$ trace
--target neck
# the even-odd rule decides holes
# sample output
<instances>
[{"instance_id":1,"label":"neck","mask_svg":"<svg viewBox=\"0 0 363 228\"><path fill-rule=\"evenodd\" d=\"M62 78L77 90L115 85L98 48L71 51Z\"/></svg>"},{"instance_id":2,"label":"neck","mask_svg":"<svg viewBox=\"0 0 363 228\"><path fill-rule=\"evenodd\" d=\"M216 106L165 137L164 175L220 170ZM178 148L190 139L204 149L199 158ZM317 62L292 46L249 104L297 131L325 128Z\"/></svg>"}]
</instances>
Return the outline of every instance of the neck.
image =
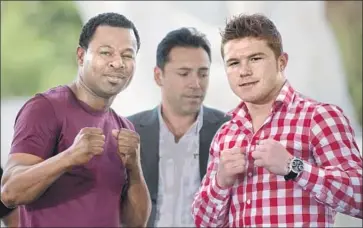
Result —
<instances>
[{"instance_id":1,"label":"neck","mask_svg":"<svg viewBox=\"0 0 363 228\"><path fill-rule=\"evenodd\" d=\"M176 141L182 137L189 129L195 121L199 113L195 113L187 115L182 115L178 113L177 113L165 102L163 102L161 106L161 115L169 130L172 132L176 139Z\"/></svg>"},{"instance_id":2,"label":"neck","mask_svg":"<svg viewBox=\"0 0 363 228\"><path fill-rule=\"evenodd\" d=\"M252 119L254 119L258 117L263 117L267 116L270 112L273 102L273 100L272 100L267 103L261 104L246 103L247 109L248 107L248 111Z\"/></svg>"},{"instance_id":3,"label":"neck","mask_svg":"<svg viewBox=\"0 0 363 228\"><path fill-rule=\"evenodd\" d=\"M108 99L104 98L101 97L94 93L89 87L85 85L81 78L78 78L75 82L70 85L70 87L76 96L78 100L80 100L96 110L107 110L111 105L115 97L112 97Z\"/></svg>"}]
</instances>

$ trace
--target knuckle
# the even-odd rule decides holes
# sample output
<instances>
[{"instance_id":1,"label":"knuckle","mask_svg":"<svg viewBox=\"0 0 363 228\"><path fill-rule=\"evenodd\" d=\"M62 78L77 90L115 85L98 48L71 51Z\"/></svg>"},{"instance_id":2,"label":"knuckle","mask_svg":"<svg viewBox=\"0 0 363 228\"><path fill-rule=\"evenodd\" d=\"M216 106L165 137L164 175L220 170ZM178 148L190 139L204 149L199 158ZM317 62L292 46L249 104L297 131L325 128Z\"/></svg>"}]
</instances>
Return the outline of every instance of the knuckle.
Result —
<instances>
[{"instance_id":1,"label":"knuckle","mask_svg":"<svg viewBox=\"0 0 363 228\"><path fill-rule=\"evenodd\" d=\"M133 134L135 137L138 142L140 140L140 136L137 132L133 132Z\"/></svg>"},{"instance_id":2,"label":"knuckle","mask_svg":"<svg viewBox=\"0 0 363 228\"><path fill-rule=\"evenodd\" d=\"M80 135L80 139L83 140L89 139L88 138L88 134L87 133L83 133Z\"/></svg>"},{"instance_id":3,"label":"knuckle","mask_svg":"<svg viewBox=\"0 0 363 228\"><path fill-rule=\"evenodd\" d=\"M105 136L103 135L99 135L101 136L96 136L95 139L100 141L104 142L105 138Z\"/></svg>"},{"instance_id":4,"label":"knuckle","mask_svg":"<svg viewBox=\"0 0 363 228\"><path fill-rule=\"evenodd\" d=\"M86 132L86 128L82 128L79 133L81 134Z\"/></svg>"}]
</instances>

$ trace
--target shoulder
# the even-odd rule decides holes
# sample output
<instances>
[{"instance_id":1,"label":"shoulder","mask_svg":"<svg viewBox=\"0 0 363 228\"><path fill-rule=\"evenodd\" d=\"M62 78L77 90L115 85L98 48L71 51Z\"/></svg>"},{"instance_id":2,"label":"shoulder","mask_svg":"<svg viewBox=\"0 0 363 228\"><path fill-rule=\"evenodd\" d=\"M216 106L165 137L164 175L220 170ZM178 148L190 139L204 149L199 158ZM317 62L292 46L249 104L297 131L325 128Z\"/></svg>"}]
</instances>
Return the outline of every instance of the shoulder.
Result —
<instances>
[{"instance_id":1,"label":"shoulder","mask_svg":"<svg viewBox=\"0 0 363 228\"><path fill-rule=\"evenodd\" d=\"M203 106L204 118L216 120L214 121L218 122L223 123L229 120L230 120L230 116L228 116L225 112L212 108L205 106Z\"/></svg>"},{"instance_id":2,"label":"shoulder","mask_svg":"<svg viewBox=\"0 0 363 228\"><path fill-rule=\"evenodd\" d=\"M55 112L51 102L44 96L41 94L36 94L24 103L24 104L19 111L16 118L17 120L20 116L23 117L30 118L34 120L36 118L45 118L48 116L54 116Z\"/></svg>"},{"instance_id":3,"label":"shoulder","mask_svg":"<svg viewBox=\"0 0 363 228\"><path fill-rule=\"evenodd\" d=\"M41 96L48 100L53 106L61 103L65 103L71 98L72 94L71 90L66 86L64 84L63 86L59 86L51 88L44 92L36 94L36 96Z\"/></svg>"},{"instance_id":4,"label":"shoulder","mask_svg":"<svg viewBox=\"0 0 363 228\"><path fill-rule=\"evenodd\" d=\"M68 99L70 95L70 91L65 87L67 86L59 86L50 89L44 92L36 94L27 101L25 103L22 108L22 109L26 108L30 108L33 110L38 110L40 111L44 109L50 109L48 108L54 109L61 103L65 103Z\"/></svg>"},{"instance_id":5,"label":"shoulder","mask_svg":"<svg viewBox=\"0 0 363 228\"><path fill-rule=\"evenodd\" d=\"M313 122L311 127L313 127L317 125L320 125L320 129L324 131L324 128L329 127L333 127L333 126L340 130L338 131L343 131L344 128L347 129L351 130L351 124L348 118L345 114L343 110L343 109L336 105L327 103L321 103L314 105L313 109L312 118Z\"/></svg>"},{"instance_id":6,"label":"shoulder","mask_svg":"<svg viewBox=\"0 0 363 228\"><path fill-rule=\"evenodd\" d=\"M136 113L127 117L126 118L135 125L140 124L140 123L143 119L148 117L152 115L155 110L156 109L149 109L151 110L147 110Z\"/></svg>"},{"instance_id":7,"label":"shoulder","mask_svg":"<svg viewBox=\"0 0 363 228\"><path fill-rule=\"evenodd\" d=\"M297 95L293 103L294 113L299 113L300 116L304 116L304 126L310 127L310 132L312 132L312 135L319 135L330 134L335 132L336 134L346 132L354 133L353 126L347 116L344 112L342 108L337 105L325 102L320 102L316 100L307 97L297 92Z\"/></svg>"},{"instance_id":8,"label":"shoulder","mask_svg":"<svg viewBox=\"0 0 363 228\"><path fill-rule=\"evenodd\" d=\"M20 109L18 113L18 118L20 114L21 115L28 114L34 118L38 117L39 118L55 117L55 109L60 103L64 103L65 99L69 94L64 86L57 86L59 87L52 88L44 92L35 94L35 95L25 102L21 109Z\"/></svg>"},{"instance_id":9,"label":"shoulder","mask_svg":"<svg viewBox=\"0 0 363 228\"><path fill-rule=\"evenodd\" d=\"M316 119L314 118L335 117L345 117L344 111L338 106L333 104L321 102L318 101L310 98L298 93L293 103L294 107L300 110L305 113L308 113L311 118Z\"/></svg>"}]
</instances>

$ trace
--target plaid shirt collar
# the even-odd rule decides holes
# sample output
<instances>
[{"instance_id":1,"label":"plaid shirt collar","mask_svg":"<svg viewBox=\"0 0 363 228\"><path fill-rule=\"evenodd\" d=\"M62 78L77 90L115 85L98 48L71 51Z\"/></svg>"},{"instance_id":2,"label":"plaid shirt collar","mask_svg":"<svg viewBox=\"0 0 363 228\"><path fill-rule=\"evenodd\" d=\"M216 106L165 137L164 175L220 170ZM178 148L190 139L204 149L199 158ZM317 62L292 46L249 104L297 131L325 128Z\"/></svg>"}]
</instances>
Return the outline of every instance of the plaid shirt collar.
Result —
<instances>
[{"instance_id":1,"label":"plaid shirt collar","mask_svg":"<svg viewBox=\"0 0 363 228\"><path fill-rule=\"evenodd\" d=\"M271 112L275 113L276 112L283 106L287 107L291 104L294 99L295 95L295 91L287 79L286 79L274 103L273 104ZM242 101L236 108L226 113L230 116L234 119L243 118L248 114L248 110L246 104L246 102Z\"/></svg>"}]
</instances>

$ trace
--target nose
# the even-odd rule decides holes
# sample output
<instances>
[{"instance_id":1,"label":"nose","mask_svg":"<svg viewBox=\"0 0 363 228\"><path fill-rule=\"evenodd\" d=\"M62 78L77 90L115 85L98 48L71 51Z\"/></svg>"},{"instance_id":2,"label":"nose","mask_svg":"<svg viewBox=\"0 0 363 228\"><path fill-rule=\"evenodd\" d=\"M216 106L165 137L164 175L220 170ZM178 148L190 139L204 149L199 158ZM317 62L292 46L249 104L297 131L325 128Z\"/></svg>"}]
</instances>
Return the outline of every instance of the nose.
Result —
<instances>
[{"instance_id":1,"label":"nose","mask_svg":"<svg viewBox=\"0 0 363 228\"><path fill-rule=\"evenodd\" d=\"M113 61L109 62L109 67L113 68L114 69L121 69L125 68L125 64L124 60L120 57L116 58Z\"/></svg>"},{"instance_id":2,"label":"nose","mask_svg":"<svg viewBox=\"0 0 363 228\"><path fill-rule=\"evenodd\" d=\"M244 62L245 63L241 63L239 70L239 76L242 77L250 76L252 75L252 71L250 65L248 63Z\"/></svg>"},{"instance_id":3,"label":"nose","mask_svg":"<svg viewBox=\"0 0 363 228\"><path fill-rule=\"evenodd\" d=\"M194 89L198 89L201 88L201 81L200 77L197 76L199 75L191 77L190 87Z\"/></svg>"}]
</instances>

